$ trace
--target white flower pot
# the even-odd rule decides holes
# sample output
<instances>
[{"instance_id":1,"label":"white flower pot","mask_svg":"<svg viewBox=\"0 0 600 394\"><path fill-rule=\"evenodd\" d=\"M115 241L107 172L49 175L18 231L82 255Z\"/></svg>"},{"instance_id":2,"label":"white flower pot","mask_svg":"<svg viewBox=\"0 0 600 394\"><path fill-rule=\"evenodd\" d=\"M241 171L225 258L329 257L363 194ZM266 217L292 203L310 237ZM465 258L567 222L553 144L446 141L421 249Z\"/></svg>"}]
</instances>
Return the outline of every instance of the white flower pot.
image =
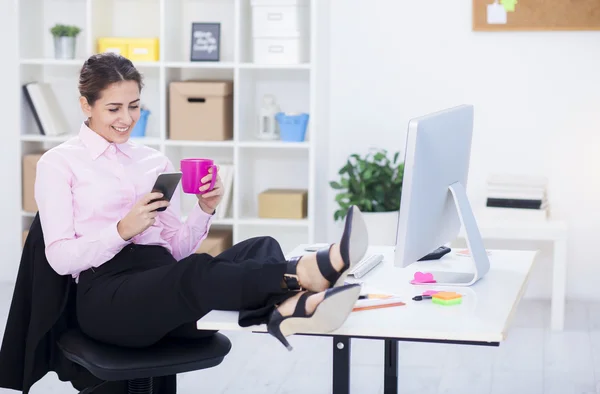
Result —
<instances>
[{"instance_id":1,"label":"white flower pot","mask_svg":"<svg viewBox=\"0 0 600 394\"><path fill-rule=\"evenodd\" d=\"M55 36L54 41L55 59L75 59L76 43L76 37L60 36Z\"/></svg>"},{"instance_id":2,"label":"white flower pot","mask_svg":"<svg viewBox=\"0 0 600 394\"><path fill-rule=\"evenodd\" d=\"M378 245L391 246L395 245L399 211L392 211L390 212L363 212L364 217L368 231L370 245Z\"/></svg>"}]
</instances>

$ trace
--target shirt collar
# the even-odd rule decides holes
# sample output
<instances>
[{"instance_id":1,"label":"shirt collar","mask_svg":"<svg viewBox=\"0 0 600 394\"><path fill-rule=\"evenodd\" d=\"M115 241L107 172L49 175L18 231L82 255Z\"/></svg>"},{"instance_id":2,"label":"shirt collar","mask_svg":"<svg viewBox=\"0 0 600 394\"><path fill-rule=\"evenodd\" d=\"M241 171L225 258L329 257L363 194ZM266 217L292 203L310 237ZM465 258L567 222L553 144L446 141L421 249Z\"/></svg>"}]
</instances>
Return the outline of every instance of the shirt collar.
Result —
<instances>
[{"instance_id":1,"label":"shirt collar","mask_svg":"<svg viewBox=\"0 0 600 394\"><path fill-rule=\"evenodd\" d=\"M131 158L131 141L121 144L116 144L110 143L104 138L89 128L86 122L82 122L79 134L79 137L84 144L89 150L93 160L97 159L100 156L112 145L116 146L119 150L127 156Z\"/></svg>"}]
</instances>

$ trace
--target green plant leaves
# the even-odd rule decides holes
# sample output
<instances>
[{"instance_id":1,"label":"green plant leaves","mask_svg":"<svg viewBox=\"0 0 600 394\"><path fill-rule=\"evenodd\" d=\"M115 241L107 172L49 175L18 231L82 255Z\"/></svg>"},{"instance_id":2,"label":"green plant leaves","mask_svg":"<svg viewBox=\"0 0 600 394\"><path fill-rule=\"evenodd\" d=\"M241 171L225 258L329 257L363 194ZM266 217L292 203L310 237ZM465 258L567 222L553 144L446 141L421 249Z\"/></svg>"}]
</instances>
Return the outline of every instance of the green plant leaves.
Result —
<instances>
[{"instance_id":1,"label":"green plant leaves","mask_svg":"<svg viewBox=\"0 0 600 394\"><path fill-rule=\"evenodd\" d=\"M81 32L81 28L74 26L70 25L56 24L50 30L51 34L54 36L62 36L75 37Z\"/></svg>"},{"instance_id":2,"label":"green plant leaves","mask_svg":"<svg viewBox=\"0 0 600 394\"><path fill-rule=\"evenodd\" d=\"M356 205L364 212L382 212L398 210L400 205L400 199L404 167L404 162L398 163L400 152L395 153L391 161L388 157L388 152L384 149L377 149L368 153L363 157L356 153L349 155L346 162L338 172L340 179L330 182L330 186L337 192L335 200L339 207L334 213L334 221L343 219L349 206Z\"/></svg>"}]
</instances>

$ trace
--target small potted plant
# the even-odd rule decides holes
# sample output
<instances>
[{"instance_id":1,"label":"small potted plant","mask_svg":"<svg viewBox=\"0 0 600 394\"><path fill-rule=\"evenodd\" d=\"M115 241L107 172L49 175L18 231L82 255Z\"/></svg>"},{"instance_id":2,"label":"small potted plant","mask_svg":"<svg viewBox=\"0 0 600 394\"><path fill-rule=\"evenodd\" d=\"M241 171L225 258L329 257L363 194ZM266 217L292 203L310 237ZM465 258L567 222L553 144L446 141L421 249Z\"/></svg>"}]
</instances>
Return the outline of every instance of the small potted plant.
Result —
<instances>
[{"instance_id":1,"label":"small potted plant","mask_svg":"<svg viewBox=\"0 0 600 394\"><path fill-rule=\"evenodd\" d=\"M394 153L393 159L388 158L388 152L383 149L374 149L362 157L357 154L351 154L344 165L339 171L340 179L336 181L331 181L330 185L337 193L335 198L338 208L334 214L334 221L343 220L349 206L356 205L363 213L367 226L370 240L375 244L382 245L395 245L396 231L400 204L404 167L404 163L398 161L401 152Z\"/></svg>"},{"instance_id":2,"label":"small potted plant","mask_svg":"<svg viewBox=\"0 0 600 394\"><path fill-rule=\"evenodd\" d=\"M74 59L76 51L76 38L82 30L79 27L70 25L57 24L51 28L50 31L54 38L55 59Z\"/></svg>"}]
</instances>

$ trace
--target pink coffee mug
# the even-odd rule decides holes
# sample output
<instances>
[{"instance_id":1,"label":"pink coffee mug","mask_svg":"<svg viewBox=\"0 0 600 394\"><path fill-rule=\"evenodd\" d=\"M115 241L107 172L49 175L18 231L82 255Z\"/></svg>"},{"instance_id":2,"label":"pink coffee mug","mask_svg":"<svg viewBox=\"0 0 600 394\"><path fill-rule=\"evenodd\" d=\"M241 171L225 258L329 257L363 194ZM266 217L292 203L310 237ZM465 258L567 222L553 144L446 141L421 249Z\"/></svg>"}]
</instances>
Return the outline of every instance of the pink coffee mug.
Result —
<instances>
[{"instance_id":1,"label":"pink coffee mug","mask_svg":"<svg viewBox=\"0 0 600 394\"><path fill-rule=\"evenodd\" d=\"M192 194L203 194L208 192L214 188L217 177L217 167L212 159L196 158L190 158L186 159L181 159L180 166L182 174L182 188L185 193ZM209 169L212 168L213 174L209 189L202 191L198 190L202 184L202 178L209 174Z\"/></svg>"}]
</instances>

